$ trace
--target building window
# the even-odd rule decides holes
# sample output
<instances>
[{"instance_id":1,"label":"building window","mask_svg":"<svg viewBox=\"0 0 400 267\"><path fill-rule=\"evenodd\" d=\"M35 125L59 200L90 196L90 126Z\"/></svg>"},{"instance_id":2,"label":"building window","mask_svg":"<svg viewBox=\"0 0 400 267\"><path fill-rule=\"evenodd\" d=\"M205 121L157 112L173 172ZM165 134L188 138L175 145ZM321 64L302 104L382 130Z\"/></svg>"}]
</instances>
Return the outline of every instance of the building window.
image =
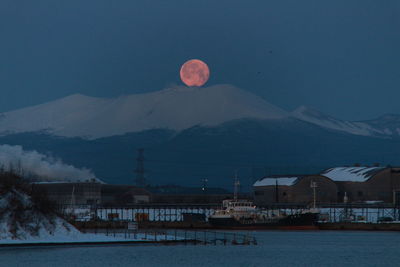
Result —
<instances>
[{"instance_id":1,"label":"building window","mask_svg":"<svg viewBox=\"0 0 400 267\"><path fill-rule=\"evenodd\" d=\"M358 195L359 197L363 196L363 192L362 191L358 191Z\"/></svg>"},{"instance_id":2,"label":"building window","mask_svg":"<svg viewBox=\"0 0 400 267\"><path fill-rule=\"evenodd\" d=\"M287 195L286 192L283 192L282 195L285 196Z\"/></svg>"}]
</instances>

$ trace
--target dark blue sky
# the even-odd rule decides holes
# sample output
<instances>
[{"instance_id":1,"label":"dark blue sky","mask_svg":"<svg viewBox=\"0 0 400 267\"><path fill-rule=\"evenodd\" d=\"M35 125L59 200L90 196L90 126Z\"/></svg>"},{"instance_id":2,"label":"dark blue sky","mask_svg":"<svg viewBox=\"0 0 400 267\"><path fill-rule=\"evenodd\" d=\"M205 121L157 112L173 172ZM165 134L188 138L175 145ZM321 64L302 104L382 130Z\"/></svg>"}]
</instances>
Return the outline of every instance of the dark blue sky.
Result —
<instances>
[{"instance_id":1,"label":"dark blue sky","mask_svg":"<svg viewBox=\"0 0 400 267\"><path fill-rule=\"evenodd\" d=\"M1 0L0 5L0 112L44 102L75 93L80 93L95 96L109 96L159 90L173 84L179 84L179 66L188 59L199 58L207 62L212 72L209 84L228 83L260 95L270 102L289 110L305 104L340 118L353 119L366 119L385 113L400 113L400 1L339 0L333 1L314 0L246 1L203 0L159 1L104 0L68 1L40 0Z\"/></svg>"}]
</instances>

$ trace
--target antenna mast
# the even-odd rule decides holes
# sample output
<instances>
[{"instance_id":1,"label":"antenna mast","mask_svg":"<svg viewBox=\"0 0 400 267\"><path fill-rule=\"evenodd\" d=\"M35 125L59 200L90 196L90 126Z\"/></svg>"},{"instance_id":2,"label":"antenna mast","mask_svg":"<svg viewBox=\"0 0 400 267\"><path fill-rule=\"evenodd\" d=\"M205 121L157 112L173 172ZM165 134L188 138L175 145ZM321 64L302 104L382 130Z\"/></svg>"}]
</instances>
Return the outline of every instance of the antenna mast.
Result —
<instances>
[{"instance_id":1,"label":"antenna mast","mask_svg":"<svg viewBox=\"0 0 400 267\"><path fill-rule=\"evenodd\" d=\"M145 149L142 148L138 149L138 155L136 159L137 166L136 167L135 171L136 175L135 182L136 185L142 187L146 186L146 181L144 175L145 172L144 167L144 150Z\"/></svg>"},{"instance_id":2,"label":"antenna mast","mask_svg":"<svg viewBox=\"0 0 400 267\"><path fill-rule=\"evenodd\" d=\"M238 192L240 184L240 183L237 176L237 171L235 172L234 185L234 200L237 201L238 197Z\"/></svg>"}]
</instances>

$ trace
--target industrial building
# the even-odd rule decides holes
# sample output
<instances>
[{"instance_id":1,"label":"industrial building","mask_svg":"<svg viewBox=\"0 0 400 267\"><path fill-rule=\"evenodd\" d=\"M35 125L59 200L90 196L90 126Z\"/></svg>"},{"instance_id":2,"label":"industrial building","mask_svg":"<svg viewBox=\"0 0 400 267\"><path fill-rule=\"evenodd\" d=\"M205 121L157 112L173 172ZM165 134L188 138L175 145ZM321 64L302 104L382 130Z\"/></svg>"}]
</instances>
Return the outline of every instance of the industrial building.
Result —
<instances>
[{"instance_id":1,"label":"industrial building","mask_svg":"<svg viewBox=\"0 0 400 267\"><path fill-rule=\"evenodd\" d=\"M313 181L318 186L318 190L316 190L316 196L319 202L324 202L326 203L335 202L337 195L337 185L330 179L320 175L293 175L289 176L275 176L265 177L259 180L253 185L254 189L254 200L257 205L276 203L307 203L313 201L313 188L310 186Z\"/></svg>"},{"instance_id":2,"label":"industrial building","mask_svg":"<svg viewBox=\"0 0 400 267\"><path fill-rule=\"evenodd\" d=\"M312 202L315 196L317 203L364 202L372 201L375 202L396 203L400 203L400 168L389 167L366 167L357 166L353 167L339 167L327 169L316 175L297 175L275 176L264 177L254 183L253 187L254 191L254 200L257 205L265 205L277 203L307 204Z\"/></svg>"},{"instance_id":3,"label":"industrial building","mask_svg":"<svg viewBox=\"0 0 400 267\"><path fill-rule=\"evenodd\" d=\"M388 203L397 203L400 199L400 168L388 166L390 167L342 167L332 168L324 171L320 174L332 180L336 183L338 191L338 202L343 202L346 198L348 202L382 201Z\"/></svg>"},{"instance_id":4,"label":"industrial building","mask_svg":"<svg viewBox=\"0 0 400 267\"><path fill-rule=\"evenodd\" d=\"M152 203L163 204L209 204L222 203L223 200L232 197L232 193L226 190L221 188L207 187L188 187L172 185L167 185L163 186L157 186L145 188L152 193ZM242 196L245 197L250 197L248 196Z\"/></svg>"},{"instance_id":5,"label":"industrial building","mask_svg":"<svg viewBox=\"0 0 400 267\"><path fill-rule=\"evenodd\" d=\"M51 201L60 205L90 205L94 204L101 205L114 205L118 206L149 203L164 204L199 204L220 203L225 199L231 197L231 193L226 190L218 188L206 188L206 191L199 188L194 188L175 186L168 186L148 187L144 188L130 185L122 185L106 184L95 182L81 182L77 183L59 182L37 182L32 184L32 189L46 194ZM242 197L249 197L247 194Z\"/></svg>"},{"instance_id":6,"label":"industrial building","mask_svg":"<svg viewBox=\"0 0 400 267\"><path fill-rule=\"evenodd\" d=\"M86 183L79 183L41 182L32 184L32 190L45 193L51 201L61 205L70 205L68 204L79 205L95 204L104 205L124 205L144 203L149 203L151 200L151 193L142 188L128 185L117 185L105 184L94 182Z\"/></svg>"},{"instance_id":7,"label":"industrial building","mask_svg":"<svg viewBox=\"0 0 400 267\"><path fill-rule=\"evenodd\" d=\"M148 203L151 201L152 195L150 192L145 189L139 187L127 185L117 185L105 184L101 186L101 203L104 205L118 205L141 204Z\"/></svg>"}]
</instances>

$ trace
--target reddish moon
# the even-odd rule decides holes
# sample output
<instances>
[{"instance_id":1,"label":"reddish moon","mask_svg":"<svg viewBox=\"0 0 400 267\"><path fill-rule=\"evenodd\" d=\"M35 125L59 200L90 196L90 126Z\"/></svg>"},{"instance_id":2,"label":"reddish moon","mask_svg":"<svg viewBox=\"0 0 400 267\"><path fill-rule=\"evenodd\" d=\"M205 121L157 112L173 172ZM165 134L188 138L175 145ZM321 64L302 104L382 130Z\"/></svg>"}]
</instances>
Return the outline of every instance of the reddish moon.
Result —
<instances>
[{"instance_id":1,"label":"reddish moon","mask_svg":"<svg viewBox=\"0 0 400 267\"><path fill-rule=\"evenodd\" d=\"M207 64L200 60L196 59L193 59L188 61L183 64L180 70L180 75L182 82L186 84L188 86L202 86L208 81L210 73Z\"/></svg>"}]
</instances>

